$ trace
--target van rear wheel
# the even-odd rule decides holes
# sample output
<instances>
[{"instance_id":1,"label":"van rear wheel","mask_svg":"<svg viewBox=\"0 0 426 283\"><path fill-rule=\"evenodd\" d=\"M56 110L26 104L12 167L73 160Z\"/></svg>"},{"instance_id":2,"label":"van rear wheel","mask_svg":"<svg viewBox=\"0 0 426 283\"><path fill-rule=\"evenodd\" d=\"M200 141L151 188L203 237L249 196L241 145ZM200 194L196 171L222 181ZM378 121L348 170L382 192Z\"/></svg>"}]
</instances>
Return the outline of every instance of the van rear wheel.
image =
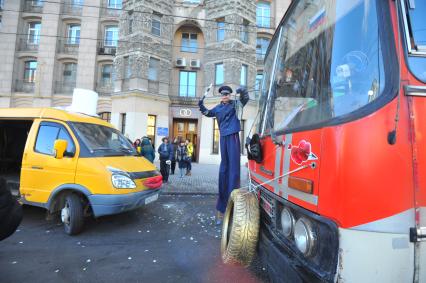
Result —
<instances>
[{"instance_id":1,"label":"van rear wheel","mask_svg":"<svg viewBox=\"0 0 426 283\"><path fill-rule=\"evenodd\" d=\"M64 206L61 211L61 219L64 224L64 229L67 234L71 235L75 235L81 232L83 227L84 221L84 214L83 205L79 197L75 194L68 194L65 198Z\"/></svg>"}]
</instances>

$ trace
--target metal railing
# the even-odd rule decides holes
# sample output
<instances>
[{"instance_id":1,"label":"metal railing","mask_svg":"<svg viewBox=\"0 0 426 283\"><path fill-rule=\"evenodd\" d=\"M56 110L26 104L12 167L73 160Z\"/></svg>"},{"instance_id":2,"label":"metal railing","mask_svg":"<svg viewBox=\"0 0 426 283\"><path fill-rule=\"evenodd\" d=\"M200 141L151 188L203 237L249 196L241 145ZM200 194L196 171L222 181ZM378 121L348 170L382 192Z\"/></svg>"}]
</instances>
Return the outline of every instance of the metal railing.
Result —
<instances>
[{"instance_id":1,"label":"metal railing","mask_svg":"<svg viewBox=\"0 0 426 283\"><path fill-rule=\"evenodd\" d=\"M43 9L43 1L31 0L25 0L24 2L24 6L23 10L24 12L28 12L41 13Z\"/></svg>"},{"instance_id":2,"label":"metal railing","mask_svg":"<svg viewBox=\"0 0 426 283\"><path fill-rule=\"evenodd\" d=\"M27 51L34 52L38 51L39 43L39 39L34 39L30 40L28 39L28 35L23 35L19 40L18 47L18 51Z\"/></svg>"},{"instance_id":3,"label":"metal railing","mask_svg":"<svg viewBox=\"0 0 426 283\"><path fill-rule=\"evenodd\" d=\"M59 39L59 48L58 52L61 53L66 54L70 54L74 55L78 54L79 48L79 44L77 43L69 43L73 41L68 40L70 39L64 38L66 39Z\"/></svg>"},{"instance_id":4,"label":"metal railing","mask_svg":"<svg viewBox=\"0 0 426 283\"><path fill-rule=\"evenodd\" d=\"M25 80L16 80L14 89L16 92L33 93L34 93L35 88L35 84L34 82L30 82Z\"/></svg>"},{"instance_id":5,"label":"metal railing","mask_svg":"<svg viewBox=\"0 0 426 283\"><path fill-rule=\"evenodd\" d=\"M74 4L69 2L71 1L65 1L62 6L62 13L68 15L77 16L81 16L82 14L83 6L80 4Z\"/></svg>"},{"instance_id":6,"label":"metal railing","mask_svg":"<svg viewBox=\"0 0 426 283\"><path fill-rule=\"evenodd\" d=\"M111 46L105 45L105 41L102 41L98 43L98 55L109 55L114 56L116 55L117 47L115 46Z\"/></svg>"},{"instance_id":7,"label":"metal railing","mask_svg":"<svg viewBox=\"0 0 426 283\"><path fill-rule=\"evenodd\" d=\"M101 17L120 17L120 16L122 12L122 8L113 8L105 6L104 6L102 7L101 8Z\"/></svg>"},{"instance_id":8,"label":"metal railing","mask_svg":"<svg viewBox=\"0 0 426 283\"><path fill-rule=\"evenodd\" d=\"M99 94L104 95L110 95L113 93L114 89L114 83L111 81L105 81L101 80L97 82L96 90Z\"/></svg>"},{"instance_id":9,"label":"metal railing","mask_svg":"<svg viewBox=\"0 0 426 283\"><path fill-rule=\"evenodd\" d=\"M169 98L171 102L171 104L188 105L197 105L198 103L199 97L189 97L173 95L169 95Z\"/></svg>"},{"instance_id":10,"label":"metal railing","mask_svg":"<svg viewBox=\"0 0 426 283\"><path fill-rule=\"evenodd\" d=\"M75 87L76 87L76 83L75 81L71 82L60 81L56 81L55 84L55 93L66 94L72 94Z\"/></svg>"}]
</instances>

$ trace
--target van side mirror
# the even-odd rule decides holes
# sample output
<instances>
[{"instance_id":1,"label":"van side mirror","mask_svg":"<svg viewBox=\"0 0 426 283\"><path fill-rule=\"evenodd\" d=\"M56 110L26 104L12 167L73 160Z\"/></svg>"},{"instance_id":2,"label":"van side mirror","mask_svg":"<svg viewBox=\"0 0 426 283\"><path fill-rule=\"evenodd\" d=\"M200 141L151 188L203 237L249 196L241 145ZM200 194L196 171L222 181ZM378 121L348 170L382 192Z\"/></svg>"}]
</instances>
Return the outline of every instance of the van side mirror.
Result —
<instances>
[{"instance_id":1,"label":"van side mirror","mask_svg":"<svg viewBox=\"0 0 426 283\"><path fill-rule=\"evenodd\" d=\"M59 139L54 142L54 150L55 158L60 159L62 159L67 148L67 142L68 141Z\"/></svg>"}]
</instances>

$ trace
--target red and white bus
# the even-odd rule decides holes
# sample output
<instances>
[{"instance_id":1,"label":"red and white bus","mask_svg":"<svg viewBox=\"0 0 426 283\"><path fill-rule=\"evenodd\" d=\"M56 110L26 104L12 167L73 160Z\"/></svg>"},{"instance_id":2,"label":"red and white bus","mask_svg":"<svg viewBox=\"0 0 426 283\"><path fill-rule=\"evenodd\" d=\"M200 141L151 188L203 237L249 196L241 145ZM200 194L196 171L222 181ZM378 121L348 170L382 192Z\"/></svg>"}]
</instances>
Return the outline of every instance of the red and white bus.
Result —
<instances>
[{"instance_id":1,"label":"red and white bus","mask_svg":"<svg viewBox=\"0 0 426 283\"><path fill-rule=\"evenodd\" d=\"M426 0L301 0L293 1L277 29L266 56L258 118L253 129L259 135L263 158L261 162L249 161L251 180L256 184L265 184L260 187L261 227L258 252L274 281L297 282L426 282L426 22Z\"/></svg>"}]
</instances>

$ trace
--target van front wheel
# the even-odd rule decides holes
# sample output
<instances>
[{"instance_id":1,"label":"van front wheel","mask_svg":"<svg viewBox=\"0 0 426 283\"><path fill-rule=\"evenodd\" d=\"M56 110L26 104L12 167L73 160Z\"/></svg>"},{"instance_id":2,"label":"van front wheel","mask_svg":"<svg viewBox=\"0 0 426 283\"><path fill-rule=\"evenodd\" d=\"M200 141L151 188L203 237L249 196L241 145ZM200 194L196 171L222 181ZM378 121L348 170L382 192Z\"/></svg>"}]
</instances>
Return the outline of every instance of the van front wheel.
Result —
<instances>
[{"instance_id":1,"label":"van front wheel","mask_svg":"<svg viewBox=\"0 0 426 283\"><path fill-rule=\"evenodd\" d=\"M61 211L61 219L64 224L64 228L66 233L70 235L75 235L81 232L84 222L84 216L83 205L79 197L75 194L68 194L65 198L64 206Z\"/></svg>"}]
</instances>

